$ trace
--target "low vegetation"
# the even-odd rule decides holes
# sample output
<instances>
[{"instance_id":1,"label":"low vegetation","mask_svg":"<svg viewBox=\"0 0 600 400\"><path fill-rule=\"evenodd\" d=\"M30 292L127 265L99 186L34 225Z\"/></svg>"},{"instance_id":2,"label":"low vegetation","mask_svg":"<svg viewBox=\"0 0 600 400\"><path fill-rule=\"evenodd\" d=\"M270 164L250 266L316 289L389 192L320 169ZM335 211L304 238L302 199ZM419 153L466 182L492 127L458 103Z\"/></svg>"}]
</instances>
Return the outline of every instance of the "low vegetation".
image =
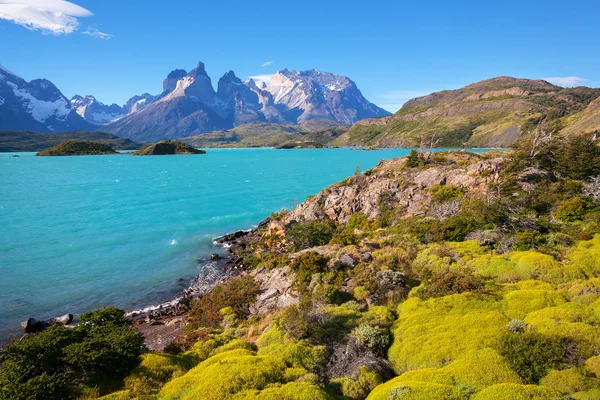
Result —
<instances>
[{"instance_id":1,"label":"low vegetation","mask_svg":"<svg viewBox=\"0 0 600 400\"><path fill-rule=\"evenodd\" d=\"M118 154L108 145L103 143L71 141L66 141L55 146L41 151L36 154L38 156L66 156L91 155Z\"/></svg>"}]
</instances>

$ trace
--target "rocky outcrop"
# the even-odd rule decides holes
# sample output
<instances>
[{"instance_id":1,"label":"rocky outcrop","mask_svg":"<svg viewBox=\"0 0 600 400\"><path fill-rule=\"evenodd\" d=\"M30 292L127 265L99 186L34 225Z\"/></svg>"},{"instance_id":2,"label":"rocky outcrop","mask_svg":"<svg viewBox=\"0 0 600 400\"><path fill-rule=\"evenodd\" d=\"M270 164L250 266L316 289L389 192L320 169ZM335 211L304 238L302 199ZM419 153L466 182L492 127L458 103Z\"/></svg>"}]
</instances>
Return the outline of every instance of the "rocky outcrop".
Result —
<instances>
[{"instance_id":1,"label":"rocky outcrop","mask_svg":"<svg viewBox=\"0 0 600 400\"><path fill-rule=\"evenodd\" d=\"M259 285L260 291L254 304L250 305L250 311L251 315L263 315L271 313L278 309L294 305L299 303L298 295L293 288L293 274L288 266L281 268L277 268L269 271L264 267L251 271L250 274Z\"/></svg>"},{"instance_id":2,"label":"rocky outcrop","mask_svg":"<svg viewBox=\"0 0 600 400\"><path fill-rule=\"evenodd\" d=\"M52 325L67 325L71 324L74 320L74 314L65 314L65 315L47 320L37 320L34 318L29 318L21 323L21 327L23 332L27 334L32 333L37 333L42 331L48 327Z\"/></svg>"},{"instance_id":3,"label":"rocky outcrop","mask_svg":"<svg viewBox=\"0 0 600 400\"><path fill-rule=\"evenodd\" d=\"M380 162L377 167L363 174L349 178L322 191L317 195L301 204L286 216L286 221L298 221L328 218L339 223L346 223L352 214L359 213L365 214L370 220L378 217L386 203L393 204L396 209L402 210L405 216L425 214L431 206L431 194L429 190L435 185L449 185L461 188L469 195L480 195L484 193L490 181L497 179L504 159L500 157L496 158L489 158L467 153L456 153L448 157L450 160L447 164L437 163L427 168L406 168L406 158Z\"/></svg>"}]
</instances>

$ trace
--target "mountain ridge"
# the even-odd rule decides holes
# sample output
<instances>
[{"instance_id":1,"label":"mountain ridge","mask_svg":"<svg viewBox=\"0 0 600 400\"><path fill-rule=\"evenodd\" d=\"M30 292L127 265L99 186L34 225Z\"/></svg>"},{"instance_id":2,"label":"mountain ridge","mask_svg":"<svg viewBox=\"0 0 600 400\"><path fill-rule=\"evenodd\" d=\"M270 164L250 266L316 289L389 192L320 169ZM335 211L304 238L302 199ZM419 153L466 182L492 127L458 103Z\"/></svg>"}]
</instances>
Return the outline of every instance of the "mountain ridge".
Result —
<instances>
[{"instance_id":1,"label":"mountain ridge","mask_svg":"<svg viewBox=\"0 0 600 400\"><path fill-rule=\"evenodd\" d=\"M596 109L585 112L586 108L600 97L600 89L583 87L563 88L544 81L500 76L471 84L459 89L436 92L409 100L398 112L386 117L360 120L333 143L340 146L363 145L382 147L410 147L419 146L422 140L443 147L506 147L516 142L521 135L539 126L549 131L576 133L576 129L568 128L576 117L587 130L583 133L600 129L600 118L596 117Z\"/></svg>"},{"instance_id":2,"label":"mountain ridge","mask_svg":"<svg viewBox=\"0 0 600 400\"><path fill-rule=\"evenodd\" d=\"M285 69L277 71L269 85L257 85L253 78L243 82L231 69L218 79L216 91L203 63L199 62L195 68L189 72L182 69L173 70L163 82L163 92L141 109L111 123L106 130L121 136L141 140L188 137L216 130L230 129L243 124L258 122L295 124L317 119L330 120L350 124L361 118L386 115L389 113L366 100L354 82L345 76L313 70L297 72Z\"/></svg>"}]
</instances>

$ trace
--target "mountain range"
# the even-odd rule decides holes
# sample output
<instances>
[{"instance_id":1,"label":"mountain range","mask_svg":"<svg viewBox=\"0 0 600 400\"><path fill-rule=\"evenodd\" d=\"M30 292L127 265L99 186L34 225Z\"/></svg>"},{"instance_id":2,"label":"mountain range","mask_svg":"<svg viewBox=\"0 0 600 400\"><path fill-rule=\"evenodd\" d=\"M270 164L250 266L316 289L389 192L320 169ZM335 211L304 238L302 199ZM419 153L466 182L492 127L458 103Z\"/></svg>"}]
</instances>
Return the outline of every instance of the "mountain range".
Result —
<instances>
[{"instance_id":1,"label":"mountain range","mask_svg":"<svg viewBox=\"0 0 600 400\"><path fill-rule=\"evenodd\" d=\"M50 81L42 79L28 82L4 68L0 69L0 129L47 131L89 130L100 129L118 136L143 141L187 137L211 131L229 129L243 124L254 123L298 124L311 120L330 120L350 125L361 119L389 115L389 113L366 100L354 82L345 76L313 70L298 72L285 69L277 72L268 84L249 79L244 82L230 70L219 79L216 91L203 63L199 62L195 68L188 72L182 69L176 69L169 73L163 82L163 91L157 95L145 94L133 96L123 106L103 104L92 95L82 96L76 95L69 101Z\"/></svg>"},{"instance_id":2,"label":"mountain range","mask_svg":"<svg viewBox=\"0 0 600 400\"><path fill-rule=\"evenodd\" d=\"M70 101L49 80L39 79L28 82L0 66L0 129L44 132L81 131L102 131L141 142L178 138L189 138L188 143L205 146L277 146L292 143L314 146L412 147L425 143L441 147L506 147L517 141L521 135L540 127L548 131L571 135L600 131L600 89L584 87L565 88L543 81L502 76L474 83L459 89L437 92L410 100L398 111L392 115L366 100L354 82L344 76L313 70L298 72L285 69L274 74L268 83L249 79L244 82L231 71L224 74L214 88L202 62L190 71L175 69L163 80L163 91L156 95L146 93L132 97L123 106L102 104L93 96L74 96ZM308 122L315 123L309 128L303 125Z\"/></svg>"},{"instance_id":3,"label":"mountain range","mask_svg":"<svg viewBox=\"0 0 600 400\"><path fill-rule=\"evenodd\" d=\"M0 130L24 130L41 132L83 130L94 130L94 125L83 119L72 107L70 102L53 83L45 79L36 79L28 82L0 65Z\"/></svg>"}]
</instances>

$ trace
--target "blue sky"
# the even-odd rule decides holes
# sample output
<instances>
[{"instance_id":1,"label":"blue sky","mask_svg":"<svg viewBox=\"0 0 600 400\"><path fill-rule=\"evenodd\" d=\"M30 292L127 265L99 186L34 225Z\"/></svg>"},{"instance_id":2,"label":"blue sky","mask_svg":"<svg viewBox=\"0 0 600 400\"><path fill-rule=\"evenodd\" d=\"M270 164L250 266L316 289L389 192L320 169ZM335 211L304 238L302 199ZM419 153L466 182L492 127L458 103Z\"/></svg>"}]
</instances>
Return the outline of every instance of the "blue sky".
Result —
<instances>
[{"instance_id":1,"label":"blue sky","mask_svg":"<svg viewBox=\"0 0 600 400\"><path fill-rule=\"evenodd\" d=\"M265 1L199 0L151 1L125 0L0 0L0 64L28 80L41 77L51 79L66 96L93 94L102 102L123 104L129 97L146 92L157 94L162 90L162 80L175 68L192 69L200 59L204 62L215 87L220 76L232 68L240 78L273 73L278 69L315 69L343 74L353 79L368 99L393 112L407 99L439 90L457 88L476 81L500 75L534 78L572 78L558 82L600 87L599 1L401 1L341 1L333 0L282 2Z\"/></svg>"}]
</instances>

